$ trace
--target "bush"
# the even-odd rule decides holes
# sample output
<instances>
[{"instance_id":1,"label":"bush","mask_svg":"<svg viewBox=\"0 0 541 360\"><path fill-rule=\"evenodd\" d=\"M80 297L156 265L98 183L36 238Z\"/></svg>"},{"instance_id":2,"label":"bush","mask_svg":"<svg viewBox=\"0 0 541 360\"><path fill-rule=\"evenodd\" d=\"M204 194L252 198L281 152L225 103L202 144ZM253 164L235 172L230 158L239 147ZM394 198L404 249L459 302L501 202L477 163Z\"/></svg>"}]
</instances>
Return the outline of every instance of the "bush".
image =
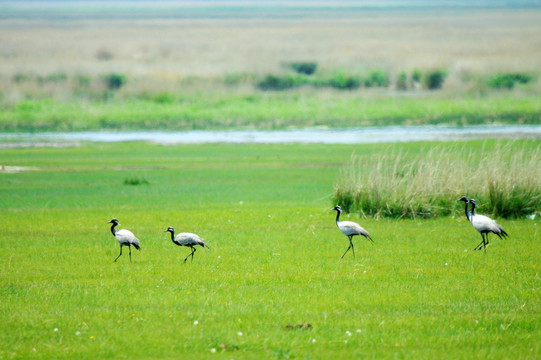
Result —
<instances>
[{"instance_id":1,"label":"bush","mask_svg":"<svg viewBox=\"0 0 541 360\"><path fill-rule=\"evenodd\" d=\"M522 73L501 73L494 76L489 79L488 84L491 88L502 89L511 89L517 84L526 84L530 82L534 78L530 74Z\"/></svg>"},{"instance_id":2,"label":"bush","mask_svg":"<svg viewBox=\"0 0 541 360\"><path fill-rule=\"evenodd\" d=\"M289 65L294 71L300 74L309 75L311 75L315 73L317 69L317 63L313 62L294 62Z\"/></svg>"},{"instance_id":3,"label":"bush","mask_svg":"<svg viewBox=\"0 0 541 360\"><path fill-rule=\"evenodd\" d=\"M105 78L106 83L108 88L112 90L120 89L126 82L126 76L119 74L113 73L108 75Z\"/></svg>"},{"instance_id":4,"label":"bush","mask_svg":"<svg viewBox=\"0 0 541 360\"><path fill-rule=\"evenodd\" d=\"M426 89L433 90L440 89L443 85L444 82L447 75L446 71L442 70L436 70L428 72L424 75L423 82L424 85Z\"/></svg>"},{"instance_id":5,"label":"bush","mask_svg":"<svg viewBox=\"0 0 541 360\"><path fill-rule=\"evenodd\" d=\"M364 82L365 87L384 87L388 86L389 82L389 75L385 72L380 70L376 70L371 72L368 77Z\"/></svg>"},{"instance_id":6,"label":"bush","mask_svg":"<svg viewBox=\"0 0 541 360\"><path fill-rule=\"evenodd\" d=\"M397 78L396 87L399 90L407 90L408 88L407 80L407 76L406 72L403 72L399 73Z\"/></svg>"},{"instance_id":7,"label":"bush","mask_svg":"<svg viewBox=\"0 0 541 360\"><path fill-rule=\"evenodd\" d=\"M141 185L147 185L150 183L144 178L133 177L131 178L126 178L124 181L124 185L134 186Z\"/></svg>"},{"instance_id":8,"label":"bush","mask_svg":"<svg viewBox=\"0 0 541 360\"><path fill-rule=\"evenodd\" d=\"M422 78L422 72L419 70L417 69L412 72L412 82L416 83L420 83Z\"/></svg>"},{"instance_id":9,"label":"bush","mask_svg":"<svg viewBox=\"0 0 541 360\"><path fill-rule=\"evenodd\" d=\"M263 90L283 90L288 89L308 83L306 79L302 77L297 77L288 75L280 77L280 76L270 74L265 76L265 78L258 83L257 87Z\"/></svg>"},{"instance_id":10,"label":"bush","mask_svg":"<svg viewBox=\"0 0 541 360\"><path fill-rule=\"evenodd\" d=\"M360 78L342 73L338 73L331 78L326 82L326 85L339 89L344 90L351 90L359 88L361 84Z\"/></svg>"}]
</instances>

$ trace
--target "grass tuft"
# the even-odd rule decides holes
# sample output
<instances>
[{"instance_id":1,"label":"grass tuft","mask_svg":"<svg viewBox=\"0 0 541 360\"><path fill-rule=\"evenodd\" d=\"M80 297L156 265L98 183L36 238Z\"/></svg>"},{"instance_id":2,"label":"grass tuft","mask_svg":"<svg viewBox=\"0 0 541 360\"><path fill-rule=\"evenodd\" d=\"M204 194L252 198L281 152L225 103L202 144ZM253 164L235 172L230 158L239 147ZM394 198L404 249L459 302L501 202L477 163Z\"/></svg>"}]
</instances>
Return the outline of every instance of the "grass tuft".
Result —
<instances>
[{"instance_id":1,"label":"grass tuft","mask_svg":"<svg viewBox=\"0 0 541 360\"><path fill-rule=\"evenodd\" d=\"M501 145L494 147L487 146L478 153L462 149L458 146L444 148L435 147L417 154L413 154L391 148L373 164L367 164L363 158L355 157L335 186L333 202L340 205L347 211L357 211L365 215L396 218L427 218L450 215L454 211L462 211L462 207L455 200L463 195L477 199L482 211L499 217L510 218L518 218L541 211L541 186L538 180L541 176L541 153L539 149L534 150Z\"/></svg>"},{"instance_id":2,"label":"grass tuft","mask_svg":"<svg viewBox=\"0 0 541 360\"><path fill-rule=\"evenodd\" d=\"M148 180L144 178L135 177L132 177L124 179L124 185L134 186L141 185L147 185L149 184Z\"/></svg>"}]
</instances>

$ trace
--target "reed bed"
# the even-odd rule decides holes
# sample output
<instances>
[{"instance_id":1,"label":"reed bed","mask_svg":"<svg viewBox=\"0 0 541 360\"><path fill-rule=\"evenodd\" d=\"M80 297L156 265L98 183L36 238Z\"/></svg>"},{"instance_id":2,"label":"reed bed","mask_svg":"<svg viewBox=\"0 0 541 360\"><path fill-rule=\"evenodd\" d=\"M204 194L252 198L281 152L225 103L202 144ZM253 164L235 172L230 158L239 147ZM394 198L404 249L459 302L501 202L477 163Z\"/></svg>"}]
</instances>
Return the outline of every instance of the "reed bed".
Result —
<instances>
[{"instance_id":1,"label":"reed bed","mask_svg":"<svg viewBox=\"0 0 541 360\"><path fill-rule=\"evenodd\" d=\"M494 146L485 144L480 150L465 149L460 144L436 146L414 154L401 147L390 146L387 151L374 155L370 158L353 155L350 163L336 183L332 200L350 212L358 212L366 216L401 218L428 218L456 214L463 209L463 204L456 201L462 194L476 199L480 205L479 212L505 218L518 218L538 213L541 207L541 152L539 147L515 146L511 143L503 144L498 143Z\"/></svg>"}]
</instances>

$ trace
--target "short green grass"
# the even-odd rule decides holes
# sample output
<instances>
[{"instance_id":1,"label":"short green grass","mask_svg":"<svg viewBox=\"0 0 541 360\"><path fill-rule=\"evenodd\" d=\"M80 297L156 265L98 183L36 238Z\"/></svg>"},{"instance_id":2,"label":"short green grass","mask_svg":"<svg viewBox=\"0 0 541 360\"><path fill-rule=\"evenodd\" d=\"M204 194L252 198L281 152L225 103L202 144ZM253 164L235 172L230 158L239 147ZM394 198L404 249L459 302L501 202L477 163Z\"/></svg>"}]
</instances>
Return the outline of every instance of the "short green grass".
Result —
<instances>
[{"instance_id":1,"label":"short green grass","mask_svg":"<svg viewBox=\"0 0 541 360\"><path fill-rule=\"evenodd\" d=\"M486 254L470 251L481 239L459 210L447 217L429 220L392 220L344 216L360 223L374 236L374 245L355 238L356 258L349 254L338 260L347 247L347 238L337 230L330 207L333 184L354 153L372 154L375 159L388 149L383 145L191 145L165 146L135 143L89 144L74 148L1 150L1 165L33 166L40 169L17 173L0 173L0 358L106 358L327 359L331 358L492 359L514 358L531 359L540 358L541 294L539 220L499 220L511 237L504 241L493 238ZM132 230L141 240L142 252L133 251L131 264L127 252L114 264L119 249L106 224L113 216L119 219L122 227ZM212 249L198 249L193 262L182 263L189 250L173 245L164 230L171 225L178 231L193 231L205 237ZM145 186L124 186L125 178L147 179ZM413 153L434 144L399 144ZM480 141L462 143L473 150L484 145ZM309 323L312 328L287 328Z\"/></svg>"},{"instance_id":2,"label":"short green grass","mask_svg":"<svg viewBox=\"0 0 541 360\"><path fill-rule=\"evenodd\" d=\"M473 125L498 123L511 124L539 124L541 112L539 96L521 95L457 98L443 98L432 95L384 97L364 94L344 94L333 92L316 93L302 90L274 93L203 93L184 96L165 94L150 99L142 98L125 98L93 100L75 99L68 101L59 101L51 98L26 100L13 104L1 104L0 131L75 131L113 129L127 130L148 129L180 130L249 128L268 129L301 128L323 126L334 128L341 127L401 125Z\"/></svg>"}]
</instances>

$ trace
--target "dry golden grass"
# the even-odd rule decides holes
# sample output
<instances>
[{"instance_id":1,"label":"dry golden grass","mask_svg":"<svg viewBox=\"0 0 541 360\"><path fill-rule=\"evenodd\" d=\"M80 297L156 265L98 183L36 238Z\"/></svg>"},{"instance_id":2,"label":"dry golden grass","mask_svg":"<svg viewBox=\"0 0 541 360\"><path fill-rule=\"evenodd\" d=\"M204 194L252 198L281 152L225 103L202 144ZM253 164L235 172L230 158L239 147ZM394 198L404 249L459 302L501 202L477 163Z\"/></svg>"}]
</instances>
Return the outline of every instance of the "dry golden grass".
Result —
<instances>
[{"instance_id":1,"label":"dry golden grass","mask_svg":"<svg viewBox=\"0 0 541 360\"><path fill-rule=\"evenodd\" d=\"M541 62L541 10L525 10L507 9L495 10L453 9L433 10L376 10L334 11L330 17L310 13L306 16L263 18L230 17L224 18L128 19L31 20L6 18L0 21L0 72L4 77L19 73L49 74L59 72L70 74L98 74L118 72L134 76L149 75L157 79L171 80L192 75L211 77L233 72L263 73L277 71L283 61L315 61L324 69L382 68L394 72L419 68L446 68L459 75L465 72L491 72L505 70L537 71Z\"/></svg>"},{"instance_id":2,"label":"dry golden grass","mask_svg":"<svg viewBox=\"0 0 541 360\"><path fill-rule=\"evenodd\" d=\"M458 204L455 200L465 195L484 203L484 211L499 217L515 217L520 218L538 211L541 203L541 187L538 180L541 176L541 152L537 142L506 143L508 144L486 142L481 148L465 150L463 143L448 144L424 149L419 154L412 154L405 151L397 151L395 146L389 147L385 155L374 158L363 156L352 157L351 163L335 186L333 199L347 210L356 211L366 215L396 217L433 217L450 214L456 208L463 209L463 203Z\"/></svg>"}]
</instances>

